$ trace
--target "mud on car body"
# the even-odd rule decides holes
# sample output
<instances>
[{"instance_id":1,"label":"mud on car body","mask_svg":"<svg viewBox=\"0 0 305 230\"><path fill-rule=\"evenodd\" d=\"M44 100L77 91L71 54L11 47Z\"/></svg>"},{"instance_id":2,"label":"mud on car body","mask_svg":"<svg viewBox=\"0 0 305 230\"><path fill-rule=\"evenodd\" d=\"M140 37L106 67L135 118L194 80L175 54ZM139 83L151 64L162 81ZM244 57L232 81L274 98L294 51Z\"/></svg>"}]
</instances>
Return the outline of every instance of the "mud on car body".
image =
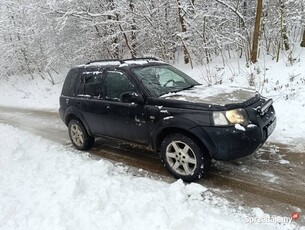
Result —
<instances>
[{"instance_id":1,"label":"mud on car body","mask_svg":"<svg viewBox=\"0 0 305 230\"><path fill-rule=\"evenodd\" d=\"M109 137L142 145L159 153L162 162L172 175L189 182L200 178L207 173L212 159L219 160L232 160L252 154L265 142L276 126L276 118L272 100L263 97L253 90L219 86L204 87L184 73L170 65L153 58L140 58L142 59L108 60L101 60L92 62L72 68L67 75L60 98L60 117L68 127L71 141L77 149L84 150L91 148L94 143L95 137Z\"/></svg>"}]
</instances>

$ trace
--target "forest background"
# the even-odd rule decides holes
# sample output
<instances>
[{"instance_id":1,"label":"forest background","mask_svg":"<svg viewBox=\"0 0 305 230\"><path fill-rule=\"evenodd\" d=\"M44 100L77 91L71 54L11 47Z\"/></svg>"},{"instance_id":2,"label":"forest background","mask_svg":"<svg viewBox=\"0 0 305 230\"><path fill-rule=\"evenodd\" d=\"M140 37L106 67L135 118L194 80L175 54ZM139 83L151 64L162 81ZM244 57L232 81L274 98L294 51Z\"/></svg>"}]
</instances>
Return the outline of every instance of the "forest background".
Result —
<instances>
[{"instance_id":1,"label":"forest background","mask_svg":"<svg viewBox=\"0 0 305 230\"><path fill-rule=\"evenodd\" d=\"M33 78L39 76L53 79L53 75L63 69L95 59L120 58L128 58L148 56L156 57L173 64L183 61L191 66L209 64L216 58L225 65L228 59L240 57L243 64L250 65L258 60L263 56L268 55L276 62L282 57L292 64L298 60L298 47L305 47L305 0L181 0L119 0L44 0L40 1L32 0L2 0L0 6L0 52L2 57L0 61L0 78L8 78L13 75L20 74L31 74Z\"/></svg>"}]
</instances>

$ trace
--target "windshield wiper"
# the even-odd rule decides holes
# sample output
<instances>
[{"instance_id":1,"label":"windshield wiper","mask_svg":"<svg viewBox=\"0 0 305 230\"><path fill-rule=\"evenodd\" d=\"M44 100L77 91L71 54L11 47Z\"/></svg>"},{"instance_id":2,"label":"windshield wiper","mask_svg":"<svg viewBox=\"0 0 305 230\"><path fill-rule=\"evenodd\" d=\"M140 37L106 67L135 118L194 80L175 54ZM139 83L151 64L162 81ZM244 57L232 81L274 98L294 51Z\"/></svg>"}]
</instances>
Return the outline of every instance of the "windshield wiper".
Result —
<instances>
[{"instance_id":1,"label":"windshield wiper","mask_svg":"<svg viewBox=\"0 0 305 230\"><path fill-rule=\"evenodd\" d=\"M179 89L177 89L173 91L170 92L175 93L181 91L190 89L199 84L192 84L192 85Z\"/></svg>"},{"instance_id":2,"label":"windshield wiper","mask_svg":"<svg viewBox=\"0 0 305 230\"><path fill-rule=\"evenodd\" d=\"M193 84L191 85L180 89L176 89L171 91L165 92L159 95L160 96L170 93L176 93L181 91L190 89L194 87L195 86L200 85L202 84Z\"/></svg>"}]
</instances>

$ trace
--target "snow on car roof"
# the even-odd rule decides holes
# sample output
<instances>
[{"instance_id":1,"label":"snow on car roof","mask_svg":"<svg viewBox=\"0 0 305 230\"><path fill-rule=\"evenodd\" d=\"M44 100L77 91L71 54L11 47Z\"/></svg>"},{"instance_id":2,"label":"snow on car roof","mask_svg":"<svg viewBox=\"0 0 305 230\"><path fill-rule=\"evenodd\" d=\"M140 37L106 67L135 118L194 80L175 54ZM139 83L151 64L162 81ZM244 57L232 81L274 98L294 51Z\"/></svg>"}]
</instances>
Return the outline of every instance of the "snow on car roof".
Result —
<instances>
[{"instance_id":1,"label":"snow on car roof","mask_svg":"<svg viewBox=\"0 0 305 230\"><path fill-rule=\"evenodd\" d=\"M85 65L88 66L102 66L115 65L119 65L122 63L119 61L102 61L98 62L93 62Z\"/></svg>"},{"instance_id":2,"label":"snow on car roof","mask_svg":"<svg viewBox=\"0 0 305 230\"><path fill-rule=\"evenodd\" d=\"M152 60L146 61L148 60L127 60L129 61L124 61L124 63L123 63L118 67L122 67L132 65L144 65L150 63L166 63L162 61Z\"/></svg>"}]
</instances>

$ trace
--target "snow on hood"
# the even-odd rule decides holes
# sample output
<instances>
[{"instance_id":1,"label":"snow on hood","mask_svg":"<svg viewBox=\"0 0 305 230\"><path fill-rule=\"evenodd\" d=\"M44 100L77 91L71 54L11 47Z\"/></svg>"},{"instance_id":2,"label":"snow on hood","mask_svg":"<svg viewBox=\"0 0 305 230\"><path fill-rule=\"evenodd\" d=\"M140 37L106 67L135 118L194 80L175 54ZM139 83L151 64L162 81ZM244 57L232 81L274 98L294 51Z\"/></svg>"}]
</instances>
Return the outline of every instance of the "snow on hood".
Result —
<instances>
[{"instance_id":1,"label":"snow on hood","mask_svg":"<svg viewBox=\"0 0 305 230\"><path fill-rule=\"evenodd\" d=\"M220 105L225 105L235 103L241 103L246 101L250 99L255 96L258 92L254 90L247 88L232 87L224 86L220 85L208 86L199 85L187 90L180 91L176 93L171 93L163 95L160 97L167 99L186 101L197 103L213 104Z\"/></svg>"}]
</instances>

